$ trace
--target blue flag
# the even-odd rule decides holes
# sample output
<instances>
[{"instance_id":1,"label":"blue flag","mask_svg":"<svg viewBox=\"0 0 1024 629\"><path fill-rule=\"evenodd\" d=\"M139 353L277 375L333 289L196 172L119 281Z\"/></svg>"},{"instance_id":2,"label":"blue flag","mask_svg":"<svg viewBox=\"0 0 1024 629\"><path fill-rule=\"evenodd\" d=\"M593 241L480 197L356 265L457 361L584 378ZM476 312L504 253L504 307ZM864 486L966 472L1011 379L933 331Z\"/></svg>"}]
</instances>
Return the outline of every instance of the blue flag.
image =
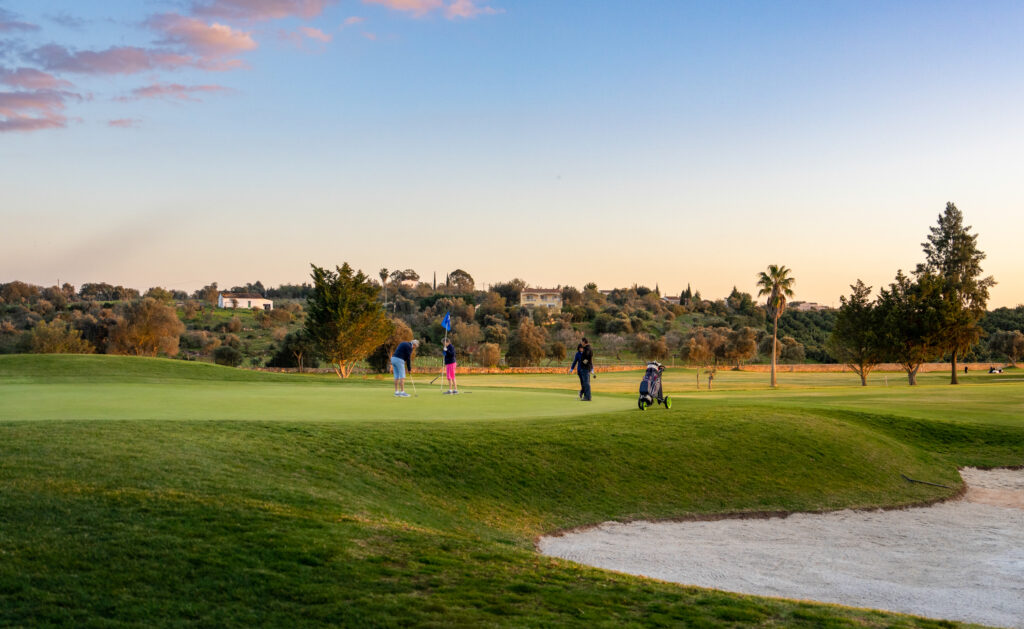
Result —
<instances>
[{"instance_id":1,"label":"blue flag","mask_svg":"<svg viewBox=\"0 0 1024 629\"><path fill-rule=\"evenodd\" d=\"M451 329L450 312L446 312L446 314L442 322L442 326L446 331L450 331Z\"/></svg>"}]
</instances>

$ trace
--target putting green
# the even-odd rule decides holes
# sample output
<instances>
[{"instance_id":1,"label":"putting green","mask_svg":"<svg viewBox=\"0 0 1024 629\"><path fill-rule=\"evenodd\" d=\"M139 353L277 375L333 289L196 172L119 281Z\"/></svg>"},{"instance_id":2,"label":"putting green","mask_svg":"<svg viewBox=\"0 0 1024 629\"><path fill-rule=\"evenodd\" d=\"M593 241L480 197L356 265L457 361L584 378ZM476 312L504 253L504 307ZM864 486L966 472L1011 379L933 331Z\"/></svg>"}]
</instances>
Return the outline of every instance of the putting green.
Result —
<instances>
[{"instance_id":1,"label":"putting green","mask_svg":"<svg viewBox=\"0 0 1024 629\"><path fill-rule=\"evenodd\" d=\"M375 420L465 420L497 419L520 420L541 417L582 416L632 408L632 400L620 395L597 396L589 403L579 402L573 392L481 388L455 396L443 395L437 387L419 387L418 397L395 398L391 383L376 384L264 383L236 382L231 384L196 382L174 383L101 383L91 384L68 383L52 384L0 384L0 420L131 419L320 421Z\"/></svg>"}]
</instances>

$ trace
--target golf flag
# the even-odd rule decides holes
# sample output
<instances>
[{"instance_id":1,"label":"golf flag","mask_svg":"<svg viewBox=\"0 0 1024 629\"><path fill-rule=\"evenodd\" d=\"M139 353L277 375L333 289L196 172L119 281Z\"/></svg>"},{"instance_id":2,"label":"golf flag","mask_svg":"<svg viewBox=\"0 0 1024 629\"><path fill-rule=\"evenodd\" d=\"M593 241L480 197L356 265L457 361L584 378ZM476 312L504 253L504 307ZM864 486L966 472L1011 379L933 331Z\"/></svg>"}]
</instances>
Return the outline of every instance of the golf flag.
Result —
<instances>
[{"instance_id":1,"label":"golf flag","mask_svg":"<svg viewBox=\"0 0 1024 629\"><path fill-rule=\"evenodd\" d=\"M450 311L445 313L446 314L442 322L442 327L447 331L451 331Z\"/></svg>"}]
</instances>

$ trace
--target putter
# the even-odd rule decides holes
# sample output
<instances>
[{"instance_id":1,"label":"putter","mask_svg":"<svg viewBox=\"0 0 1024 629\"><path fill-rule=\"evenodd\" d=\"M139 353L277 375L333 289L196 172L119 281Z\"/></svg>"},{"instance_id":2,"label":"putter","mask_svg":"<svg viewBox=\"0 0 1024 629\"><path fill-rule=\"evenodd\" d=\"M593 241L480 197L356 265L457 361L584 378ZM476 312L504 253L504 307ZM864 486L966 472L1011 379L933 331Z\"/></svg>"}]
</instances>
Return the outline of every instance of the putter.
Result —
<instances>
[{"instance_id":1,"label":"putter","mask_svg":"<svg viewBox=\"0 0 1024 629\"><path fill-rule=\"evenodd\" d=\"M414 397L418 397L418 393L416 389L415 380L411 377L411 373L410 376L409 380L411 383L413 387L414 391Z\"/></svg>"}]
</instances>

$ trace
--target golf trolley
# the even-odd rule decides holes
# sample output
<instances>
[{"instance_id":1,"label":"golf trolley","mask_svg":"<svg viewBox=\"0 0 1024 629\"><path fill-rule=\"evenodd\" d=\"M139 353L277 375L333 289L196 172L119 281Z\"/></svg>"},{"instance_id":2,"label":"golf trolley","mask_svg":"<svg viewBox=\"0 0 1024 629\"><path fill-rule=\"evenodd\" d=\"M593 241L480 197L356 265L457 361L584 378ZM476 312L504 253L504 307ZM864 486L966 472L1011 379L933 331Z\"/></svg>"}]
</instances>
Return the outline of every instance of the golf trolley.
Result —
<instances>
[{"instance_id":1,"label":"golf trolley","mask_svg":"<svg viewBox=\"0 0 1024 629\"><path fill-rule=\"evenodd\" d=\"M669 396L663 395L661 375L665 368L661 363L652 360L647 366L644 377L640 385L639 392L638 407L642 411L656 402L664 405L666 409L671 409L671 400Z\"/></svg>"}]
</instances>

